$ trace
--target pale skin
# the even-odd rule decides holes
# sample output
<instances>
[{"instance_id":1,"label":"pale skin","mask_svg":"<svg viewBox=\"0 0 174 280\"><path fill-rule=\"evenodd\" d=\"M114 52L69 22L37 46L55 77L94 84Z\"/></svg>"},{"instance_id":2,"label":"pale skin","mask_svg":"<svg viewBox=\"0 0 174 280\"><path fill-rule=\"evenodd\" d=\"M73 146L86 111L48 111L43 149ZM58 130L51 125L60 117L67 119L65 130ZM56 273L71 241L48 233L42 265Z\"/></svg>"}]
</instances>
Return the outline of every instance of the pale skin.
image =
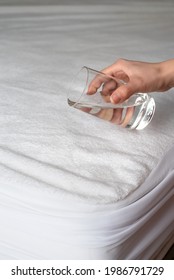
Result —
<instances>
[{"instance_id":1,"label":"pale skin","mask_svg":"<svg viewBox=\"0 0 174 280\"><path fill-rule=\"evenodd\" d=\"M102 70L101 72L114 77L124 80L126 83L120 86L114 90L110 96L111 103L121 103L127 99L132 95L139 92L144 92L148 93L153 92L163 92L168 90L174 86L174 59L169 60L161 62L153 63L148 62L134 61L123 59L119 59L118 61ZM98 86L94 80L91 84L89 90L89 94L95 93Z\"/></svg>"}]
</instances>

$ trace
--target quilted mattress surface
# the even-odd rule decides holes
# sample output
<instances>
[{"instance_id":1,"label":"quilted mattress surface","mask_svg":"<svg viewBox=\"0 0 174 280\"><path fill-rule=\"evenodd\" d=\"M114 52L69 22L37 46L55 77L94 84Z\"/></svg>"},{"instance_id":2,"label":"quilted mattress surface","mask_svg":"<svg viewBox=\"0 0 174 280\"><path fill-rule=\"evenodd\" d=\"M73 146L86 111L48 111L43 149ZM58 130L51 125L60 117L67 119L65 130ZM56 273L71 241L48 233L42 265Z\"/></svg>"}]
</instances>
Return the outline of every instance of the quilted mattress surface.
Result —
<instances>
[{"instance_id":1,"label":"quilted mattress surface","mask_svg":"<svg viewBox=\"0 0 174 280\"><path fill-rule=\"evenodd\" d=\"M120 1L115 6L59 6L27 7L0 7L0 34L1 38L0 51L0 160L1 167L0 172L1 189L4 183L8 184L9 188L21 187L21 191L25 189L35 188L46 189L51 192L57 193L60 198L70 197L74 200L97 204L108 204L124 199L142 184L150 173L174 142L174 131L173 127L174 119L174 90L164 94L153 93L157 106L154 118L150 125L143 131L129 131L71 108L67 106L66 96L70 81L81 66L86 65L99 70L121 57L151 61L157 61L170 58L173 54L173 31L174 7L172 1L168 1L158 6L154 3L145 6L144 2L133 1L131 6Z\"/></svg>"}]
</instances>

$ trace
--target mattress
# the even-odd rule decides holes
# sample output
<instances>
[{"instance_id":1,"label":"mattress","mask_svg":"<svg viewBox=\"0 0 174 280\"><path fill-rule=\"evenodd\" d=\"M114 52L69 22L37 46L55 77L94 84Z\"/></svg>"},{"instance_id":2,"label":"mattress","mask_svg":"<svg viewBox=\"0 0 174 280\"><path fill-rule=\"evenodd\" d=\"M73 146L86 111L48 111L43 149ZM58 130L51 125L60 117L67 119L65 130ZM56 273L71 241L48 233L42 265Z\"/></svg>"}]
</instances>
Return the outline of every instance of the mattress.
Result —
<instances>
[{"instance_id":1,"label":"mattress","mask_svg":"<svg viewBox=\"0 0 174 280\"><path fill-rule=\"evenodd\" d=\"M174 111L174 90L164 93L152 93L156 103L156 113L150 125L143 131L130 131L83 113L67 106L66 96L72 77L83 64L99 70L121 57L151 61L160 61L173 57L173 32L174 6L172 1L157 1L146 6L144 1L131 1L131 5L118 1L114 6L60 6L0 7L0 61L1 65L0 72L0 170L0 253L0 259L139 259L162 258L173 241L174 224L173 219L174 153L174 131L173 127Z\"/></svg>"}]
</instances>

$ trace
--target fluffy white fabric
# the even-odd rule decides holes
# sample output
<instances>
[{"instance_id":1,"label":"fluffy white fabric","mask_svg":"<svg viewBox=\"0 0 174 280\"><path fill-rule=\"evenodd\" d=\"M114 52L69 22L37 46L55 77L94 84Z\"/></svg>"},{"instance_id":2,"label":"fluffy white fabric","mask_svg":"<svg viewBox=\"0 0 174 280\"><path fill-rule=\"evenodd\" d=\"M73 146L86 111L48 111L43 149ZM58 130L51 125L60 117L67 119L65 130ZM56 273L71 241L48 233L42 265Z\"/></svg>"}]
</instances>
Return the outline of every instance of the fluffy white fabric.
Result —
<instances>
[{"instance_id":1,"label":"fluffy white fabric","mask_svg":"<svg viewBox=\"0 0 174 280\"><path fill-rule=\"evenodd\" d=\"M0 35L1 39L0 48L0 186L2 190L6 184L12 190L18 188L23 192L37 188L44 191L58 195L60 199L69 198L86 203L103 204L116 202L126 197L141 185L166 152L174 144L174 92L162 94L153 93L157 106L156 113L151 124L144 131L130 131L118 127L68 107L66 100L66 94L73 75L84 65L97 69L101 69L120 57L153 61L166 59L173 56L173 40L174 36L173 19L174 9L172 1L162 2L159 7L156 2L145 5L134 0L130 5L120 1L114 6L94 6L82 7L78 6L40 7L1 7L0 12Z\"/></svg>"},{"instance_id":2,"label":"fluffy white fabric","mask_svg":"<svg viewBox=\"0 0 174 280\"><path fill-rule=\"evenodd\" d=\"M21 7L0 7L0 188L0 259L145 259L163 257L169 247L173 242L173 215L174 147L163 157L173 144L174 95L172 91L166 94L154 94L158 106L152 123L143 131L127 131L71 108L66 104L66 94L71 78L83 64L99 70L120 57L143 60L156 61L173 57L173 41L174 35L173 20L174 10L173 1L145 1L120 1L114 6ZM70 2L81 2L74 0Z\"/></svg>"}]
</instances>

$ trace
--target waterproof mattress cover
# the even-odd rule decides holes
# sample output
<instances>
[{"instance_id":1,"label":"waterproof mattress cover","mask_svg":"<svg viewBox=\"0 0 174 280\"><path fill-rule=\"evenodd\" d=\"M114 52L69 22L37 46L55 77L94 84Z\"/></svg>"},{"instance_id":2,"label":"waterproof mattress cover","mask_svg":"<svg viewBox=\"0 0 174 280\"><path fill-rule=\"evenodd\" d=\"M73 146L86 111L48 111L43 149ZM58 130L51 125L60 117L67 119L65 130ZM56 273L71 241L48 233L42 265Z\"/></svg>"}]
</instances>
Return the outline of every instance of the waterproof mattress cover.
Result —
<instances>
[{"instance_id":1,"label":"waterproof mattress cover","mask_svg":"<svg viewBox=\"0 0 174 280\"><path fill-rule=\"evenodd\" d=\"M157 106L154 118L150 125L143 131L130 131L98 119L69 107L66 101L66 96L70 80L83 64L99 70L120 57L150 61L159 61L173 57L173 32L174 6L171 0L156 6L157 1L146 6L144 1L132 1L131 5L119 1L113 6L85 6L0 7L0 35L1 39L0 50L0 209L0 258L25 259L126 259L161 258L173 241L173 211L174 159L174 89L165 94L153 93Z\"/></svg>"}]
</instances>

